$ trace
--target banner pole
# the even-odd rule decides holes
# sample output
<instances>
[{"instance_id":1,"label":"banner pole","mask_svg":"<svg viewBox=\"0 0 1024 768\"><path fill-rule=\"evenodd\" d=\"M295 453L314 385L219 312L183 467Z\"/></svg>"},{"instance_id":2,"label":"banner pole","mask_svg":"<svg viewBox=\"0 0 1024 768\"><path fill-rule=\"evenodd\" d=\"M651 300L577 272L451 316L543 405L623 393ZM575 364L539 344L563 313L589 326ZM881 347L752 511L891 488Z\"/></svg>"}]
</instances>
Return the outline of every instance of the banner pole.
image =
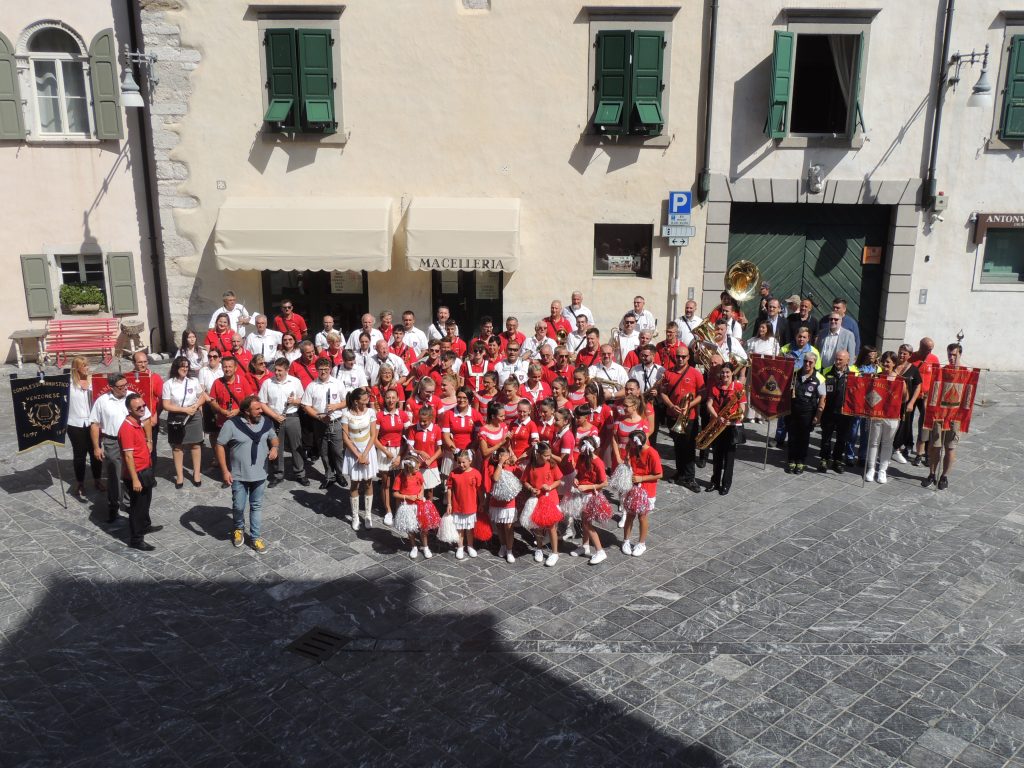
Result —
<instances>
[{"instance_id":1,"label":"banner pole","mask_svg":"<svg viewBox=\"0 0 1024 768\"><path fill-rule=\"evenodd\" d=\"M763 465L763 471L766 471L767 464L768 448L768 444L770 431L770 427L772 420L768 419L765 423L766 423L765 443Z\"/></svg>"},{"instance_id":2,"label":"banner pole","mask_svg":"<svg viewBox=\"0 0 1024 768\"><path fill-rule=\"evenodd\" d=\"M60 487L61 488L63 505L66 511L68 508L64 484L62 479L58 453L54 444L53 449L57 471L57 476Z\"/></svg>"}]
</instances>

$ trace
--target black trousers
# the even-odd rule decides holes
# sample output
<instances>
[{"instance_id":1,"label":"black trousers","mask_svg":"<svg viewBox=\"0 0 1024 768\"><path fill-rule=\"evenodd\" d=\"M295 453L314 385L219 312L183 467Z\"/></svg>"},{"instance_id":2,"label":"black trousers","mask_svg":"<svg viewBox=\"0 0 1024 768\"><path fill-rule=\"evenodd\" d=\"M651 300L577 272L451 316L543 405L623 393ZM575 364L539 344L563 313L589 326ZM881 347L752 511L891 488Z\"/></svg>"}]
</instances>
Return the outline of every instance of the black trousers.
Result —
<instances>
[{"instance_id":1,"label":"black trousers","mask_svg":"<svg viewBox=\"0 0 1024 768\"><path fill-rule=\"evenodd\" d=\"M915 450L915 443L913 437L913 431L915 415L915 410L910 410L905 413L898 424L892 447L894 451L899 450L904 450L908 452Z\"/></svg>"},{"instance_id":2,"label":"black trousers","mask_svg":"<svg viewBox=\"0 0 1024 768\"><path fill-rule=\"evenodd\" d=\"M837 461L843 461L845 457L851 428L854 418L840 413L831 413L825 412L822 417L821 426L822 431L820 457L822 462L828 462L834 458ZM832 440L834 434L835 440L835 449L832 448Z\"/></svg>"},{"instance_id":3,"label":"black trousers","mask_svg":"<svg viewBox=\"0 0 1024 768\"><path fill-rule=\"evenodd\" d=\"M152 487L143 486L142 490L138 492L132 491L131 480L124 480L124 486L128 494L129 502L128 514L129 518L130 544L142 542L146 531L151 526L150 509L152 497Z\"/></svg>"},{"instance_id":4,"label":"black trousers","mask_svg":"<svg viewBox=\"0 0 1024 768\"><path fill-rule=\"evenodd\" d=\"M698 432L704 429L710 421L710 418L706 410L705 404L702 403L698 411L699 424L698 427ZM699 450L699 457L703 460L707 460L711 448Z\"/></svg>"},{"instance_id":5,"label":"black trousers","mask_svg":"<svg viewBox=\"0 0 1024 768\"><path fill-rule=\"evenodd\" d=\"M788 418L789 442L788 459L789 463L805 464L806 462L814 414L814 410L805 412L792 411Z\"/></svg>"},{"instance_id":6,"label":"black trousers","mask_svg":"<svg viewBox=\"0 0 1024 768\"><path fill-rule=\"evenodd\" d=\"M93 481L99 480L102 476L102 462L97 459L92 450L92 445L89 427L79 427L69 426L66 431L73 450L73 464L76 481L81 484L85 479L85 472L86 460L88 457Z\"/></svg>"},{"instance_id":7,"label":"black trousers","mask_svg":"<svg viewBox=\"0 0 1024 768\"><path fill-rule=\"evenodd\" d=\"M691 419L688 423L684 432L679 433L669 430L673 440L676 469L676 477L686 483L691 483L695 481L695 444L698 428L697 419Z\"/></svg>"},{"instance_id":8,"label":"black trousers","mask_svg":"<svg viewBox=\"0 0 1024 768\"><path fill-rule=\"evenodd\" d=\"M734 462L736 447L735 433L736 427L729 424L712 444L713 462L712 485L725 489L729 489L732 483Z\"/></svg>"}]
</instances>

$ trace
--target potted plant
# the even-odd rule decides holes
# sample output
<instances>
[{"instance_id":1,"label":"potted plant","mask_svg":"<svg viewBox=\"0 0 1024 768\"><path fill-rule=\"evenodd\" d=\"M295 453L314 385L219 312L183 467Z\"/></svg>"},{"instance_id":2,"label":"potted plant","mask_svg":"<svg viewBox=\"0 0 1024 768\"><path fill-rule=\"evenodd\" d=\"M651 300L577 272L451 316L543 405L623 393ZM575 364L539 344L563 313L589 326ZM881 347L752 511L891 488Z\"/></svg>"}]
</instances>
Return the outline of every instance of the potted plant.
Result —
<instances>
[{"instance_id":1,"label":"potted plant","mask_svg":"<svg viewBox=\"0 0 1024 768\"><path fill-rule=\"evenodd\" d=\"M106 309L106 300L103 292L98 286L82 283L62 284L59 294L62 311L69 314L94 314Z\"/></svg>"}]
</instances>

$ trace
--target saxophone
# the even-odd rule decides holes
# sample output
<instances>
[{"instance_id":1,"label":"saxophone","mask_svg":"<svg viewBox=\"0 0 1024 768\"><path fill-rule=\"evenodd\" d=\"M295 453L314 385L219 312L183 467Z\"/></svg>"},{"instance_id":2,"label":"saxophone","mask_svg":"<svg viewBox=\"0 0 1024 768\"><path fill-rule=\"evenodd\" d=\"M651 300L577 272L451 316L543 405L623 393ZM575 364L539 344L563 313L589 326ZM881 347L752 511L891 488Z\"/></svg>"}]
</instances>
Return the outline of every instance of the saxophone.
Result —
<instances>
[{"instance_id":1,"label":"saxophone","mask_svg":"<svg viewBox=\"0 0 1024 768\"><path fill-rule=\"evenodd\" d=\"M696 441L696 447L701 450L707 449L732 421L740 417L743 413L742 390L734 390L724 404L717 418L703 428L698 435Z\"/></svg>"},{"instance_id":2,"label":"saxophone","mask_svg":"<svg viewBox=\"0 0 1024 768\"><path fill-rule=\"evenodd\" d=\"M694 397L694 393L687 393L680 407L681 411L675 423L671 428L670 431L677 434L681 434L685 433L690 420L690 415L691 404Z\"/></svg>"}]
</instances>

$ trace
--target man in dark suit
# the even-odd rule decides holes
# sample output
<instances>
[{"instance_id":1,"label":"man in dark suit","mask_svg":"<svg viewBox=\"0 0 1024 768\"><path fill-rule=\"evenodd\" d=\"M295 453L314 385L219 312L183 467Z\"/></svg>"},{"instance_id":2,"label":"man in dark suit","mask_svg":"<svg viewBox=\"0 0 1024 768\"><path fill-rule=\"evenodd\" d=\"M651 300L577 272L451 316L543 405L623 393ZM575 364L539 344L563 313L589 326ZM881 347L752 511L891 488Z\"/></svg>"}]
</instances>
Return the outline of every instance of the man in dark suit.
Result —
<instances>
[{"instance_id":1,"label":"man in dark suit","mask_svg":"<svg viewBox=\"0 0 1024 768\"><path fill-rule=\"evenodd\" d=\"M813 314L814 303L810 298L804 298L800 302L798 311L787 316L786 320L788 324L789 335L791 339L795 339L798 330L802 327L807 327L809 330L809 335L813 338L818 327L817 321Z\"/></svg>"},{"instance_id":2,"label":"man in dark suit","mask_svg":"<svg viewBox=\"0 0 1024 768\"><path fill-rule=\"evenodd\" d=\"M771 328L773 333L779 344L780 348L791 341L791 337L788 324L781 314L781 306L780 301L776 298L772 297L767 301L766 312L759 314L755 322L751 325L752 335L756 335L757 329L761 322L767 322Z\"/></svg>"}]
</instances>

